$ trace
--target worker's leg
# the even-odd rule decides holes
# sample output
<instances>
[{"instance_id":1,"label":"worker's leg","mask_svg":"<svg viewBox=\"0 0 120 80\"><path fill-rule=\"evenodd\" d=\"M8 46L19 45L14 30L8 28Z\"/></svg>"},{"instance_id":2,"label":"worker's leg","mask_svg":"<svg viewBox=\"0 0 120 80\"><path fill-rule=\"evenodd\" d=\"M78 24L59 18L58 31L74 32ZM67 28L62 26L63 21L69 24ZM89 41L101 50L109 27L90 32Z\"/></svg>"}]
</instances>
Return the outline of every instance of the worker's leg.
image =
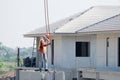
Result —
<instances>
[{"instance_id":1,"label":"worker's leg","mask_svg":"<svg viewBox=\"0 0 120 80\"><path fill-rule=\"evenodd\" d=\"M39 57L38 56L39 60L38 58L39 64L39 68L43 68L43 56L41 52L39 51L38 55Z\"/></svg>"},{"instance_id":2,"label":"worker's leg","mask_svg":"<svg viewBox=\"0 0 120 80\"><path fill-rule=\"evenodd\" d=\"M48 60L47 62L48 58L47 60L47 54L43 54L44 64L44 68L47 69L48 69Z\"/></svg>"}]
</instances>

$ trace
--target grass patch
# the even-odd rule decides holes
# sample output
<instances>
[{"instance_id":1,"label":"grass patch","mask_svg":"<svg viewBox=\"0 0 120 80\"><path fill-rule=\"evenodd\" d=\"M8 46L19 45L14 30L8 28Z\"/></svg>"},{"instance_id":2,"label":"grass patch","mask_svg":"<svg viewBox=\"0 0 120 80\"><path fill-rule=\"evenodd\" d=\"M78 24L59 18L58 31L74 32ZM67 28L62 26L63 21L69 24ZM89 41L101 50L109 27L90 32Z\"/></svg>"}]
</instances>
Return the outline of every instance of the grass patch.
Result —
<instances>
[{"instance_id":1,"label":"grass patch","mask_svg":"<svg viewBox=\"0 0 120 80\"><path fill-rule=\"evenodd\" d=\"M0 75L6 74L8 72L6 71L0 71Z\"/></svg>"},{"instance_id":2,"label":"grass patch","mask_svg":"<svg viewBox=\"0 0 120 80\"><path fill-rule=\"evenodd\" d=\"M6 74L7 73L11 71L15 71L14 70L16 66L16 63L14 62L0 62L0 75Z\"/></svg>"}]
</instances>

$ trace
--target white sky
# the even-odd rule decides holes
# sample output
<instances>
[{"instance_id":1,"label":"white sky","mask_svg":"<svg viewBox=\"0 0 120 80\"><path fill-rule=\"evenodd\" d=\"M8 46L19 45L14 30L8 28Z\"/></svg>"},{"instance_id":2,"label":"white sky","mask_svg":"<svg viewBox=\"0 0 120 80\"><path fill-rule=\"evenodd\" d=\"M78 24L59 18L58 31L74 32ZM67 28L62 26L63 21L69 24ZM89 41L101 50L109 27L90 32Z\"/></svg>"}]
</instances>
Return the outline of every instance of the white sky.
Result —
<instances>
[{"instance_id":1,"label":"white sky","mask_svg":"<svg viewBox=\"0 0 120 80\"><path fill-rule=\"evenodd\" d=\"M4 43L3 44L13 48L18 47L27 47L32 46L33 40L33 38L25 38L24 39L23 34L35 29L39 27L44 25L44 14L43 1L45 0L0 0L0 42ZM67 17L74 14L75 13L81 12L90 7L96 5L119 5L120 7L120 0L48 0L49 2L49 8L50 22L55 22L57 20L64 19L62 18Z\"/></svg>"}]
</instances>

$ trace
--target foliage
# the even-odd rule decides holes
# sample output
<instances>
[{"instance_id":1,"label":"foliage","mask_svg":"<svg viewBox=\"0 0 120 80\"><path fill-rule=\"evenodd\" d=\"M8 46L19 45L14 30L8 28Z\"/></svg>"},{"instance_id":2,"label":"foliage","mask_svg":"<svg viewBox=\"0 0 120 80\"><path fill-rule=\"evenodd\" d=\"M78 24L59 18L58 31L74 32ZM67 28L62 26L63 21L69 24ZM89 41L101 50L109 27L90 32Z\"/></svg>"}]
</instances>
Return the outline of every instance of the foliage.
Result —
<instances>
[{"instance_id":1,"label":"foliage","mask_svg":"<svg viewBox=\"0 0 120 80\"><path fill-rule=\"evenodd\" d=\"M14 70L16 66L16 63L14 62L0 62L0 75L3 74L5 74L6 73Z\"/></svg>"},{"instance_id":2,"label":"foliage","mask_svg":"<svg viewBox=\"0 0 120 80\"><path fill-rule=\"evenodd\" d=\"M0 45L0 62L16 62L17 54L17 48L15 49L10 48L3 45ZM24 58L32 55L32 47L27 47L29 48L20 48L20 57L23 59Z\"/></svg>"},{"instance_id":3,"label":"foliage","mask_svg":"<svg viewBox=\"0 0 120 80\"><path fill-rule=\"evenodd\" d=\"M27 57L32 55L32 47L28 47L30 48L21 48L20 55L22 57Z\"/></svg>"},{"instance_id":4,"label":"foliage","mask_svg":"<svg viewBox=\"0 0 120 80\"><path fill-rule=\"evenodd\" d=\"M1 61L0 63L0 67L1 69L4 65Z\"/></svg>"},{"instance_id":5,"label":"foliage","mask_svg":"<svg viewBox=\"0 0 120 80\"><path fill-rule=\"evenodd\" d=\"M15 49L13 49L4 45L0 42L0 74L4 74L15 69L17 62L16 64L17 60L17 48ZM24 58L32 55L32 47L27 47L29 48L20 48L20 58L22 64L23 57Z\"/></svg>"}]
</instances>

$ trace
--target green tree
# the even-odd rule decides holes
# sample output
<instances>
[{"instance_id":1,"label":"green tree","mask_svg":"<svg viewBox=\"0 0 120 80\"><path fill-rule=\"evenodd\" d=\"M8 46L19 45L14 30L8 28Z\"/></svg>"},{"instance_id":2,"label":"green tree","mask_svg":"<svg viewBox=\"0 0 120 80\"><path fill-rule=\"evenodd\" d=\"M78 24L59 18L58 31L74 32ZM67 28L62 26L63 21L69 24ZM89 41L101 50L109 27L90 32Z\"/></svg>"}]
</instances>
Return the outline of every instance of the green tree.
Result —
<instances>
[{"instance_id":1,"label":"green tree","mask_svg":"<svg viewBox=\"0 0 120 80\"><path fill-rule=\"evenodd\" d=\"M4 65L1 61L0 63L0 67L1 69Z\"/></svg>"}]
</instances>

